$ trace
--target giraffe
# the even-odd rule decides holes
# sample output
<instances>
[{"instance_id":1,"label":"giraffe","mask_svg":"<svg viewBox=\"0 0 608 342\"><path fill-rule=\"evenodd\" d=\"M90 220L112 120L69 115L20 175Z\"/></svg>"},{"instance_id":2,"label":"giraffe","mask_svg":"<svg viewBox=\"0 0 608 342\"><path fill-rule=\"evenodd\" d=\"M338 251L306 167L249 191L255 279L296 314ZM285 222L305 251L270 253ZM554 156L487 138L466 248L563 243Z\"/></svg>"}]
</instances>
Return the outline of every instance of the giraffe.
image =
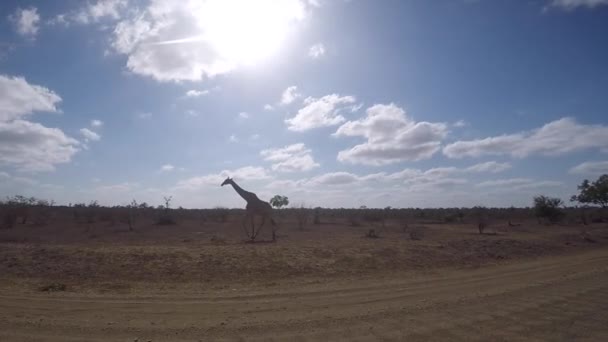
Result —
<instances>
[{"instance_id":1,"label":"giraffe","mask_svg":"<svg viewBox=\"0 0 608 342\"><path fill-rule=\"evenodd\" d=\"M276 227L276 223L272 217L272 208L269 203L259 199L256 194L242 189L232 178L228 177L221 185L222 186L230 184L237 193L247 202L246 209L246 215L243 222L243 226L249 238L254 241L257 235L266 222L266 219L269 219L272 225ZM254 218L257 215L262 217L262 222L256 232ZM247 230L246 223L249 218L251 226L251 235ZM276 240L276 228L273 227L272 234L273 241Z\"/></svg>"}]
</instances>

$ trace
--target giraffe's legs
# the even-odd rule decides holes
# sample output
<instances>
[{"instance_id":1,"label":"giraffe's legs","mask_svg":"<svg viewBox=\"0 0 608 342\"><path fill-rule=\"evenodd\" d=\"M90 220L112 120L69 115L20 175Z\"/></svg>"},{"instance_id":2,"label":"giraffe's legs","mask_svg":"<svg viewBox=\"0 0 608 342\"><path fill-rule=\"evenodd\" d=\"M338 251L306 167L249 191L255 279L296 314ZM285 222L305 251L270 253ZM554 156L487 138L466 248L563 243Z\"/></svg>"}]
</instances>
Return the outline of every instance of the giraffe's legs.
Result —
<instances>
[{"instance_id":1,"label":"giraffe's legs","mask_svg":"<svg viewBox=\"0 0 608 342\"><path fill-rule=\"evenodd\" d=\"M266 216L262 216L262 221L255 234L256 238L257 236L261 230L264 225L266 221Z\"/></svg>"},{"instance_id":2,"label":"giraffe's legs","mask_svg":"<svg viewBox=\"0 0 608 342\"><path fill-rule=\"evenodd\" d=\"M248 231L247 222L248 220L250 215L248 212L244 217L242 224L244 230L247 237L250 238L249 229Z\"/></svg>"},{"instance_id":3,"label":"giraffe's legs","mask_svg":"<svg viewBox=\"0 0 608 342\"><path fill-rule=\"evenodd\" d=\"M257 216L253 213L248 212L245 216L242 223L243 228L248 238L253 242L264 226L268 218L268 215L262 215L262 220L259 226L256 228L255 216Z\"/></svg>"},{"instance_id":4,"label":"giraffe's legs","mask_svg":"<svg viewBox=\"0 0 608 342\"><path fill-rule=\"evenodd\" d=\"M255 228L255 215L250 215L251 231L251 235L250 237L251 241L254 241L256 237Z\"/></svg>"}]
</instances>

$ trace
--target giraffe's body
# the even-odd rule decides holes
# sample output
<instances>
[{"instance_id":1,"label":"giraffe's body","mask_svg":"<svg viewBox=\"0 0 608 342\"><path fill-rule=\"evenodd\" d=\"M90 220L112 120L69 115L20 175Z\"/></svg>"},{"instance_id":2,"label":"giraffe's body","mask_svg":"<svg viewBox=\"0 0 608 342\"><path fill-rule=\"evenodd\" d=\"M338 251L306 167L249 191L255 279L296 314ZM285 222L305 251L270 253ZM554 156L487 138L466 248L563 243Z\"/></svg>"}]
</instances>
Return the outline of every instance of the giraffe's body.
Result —
<instances>
[{"instance_id":1,"label":"giraffe's body","mask_svg":"<svg viewBox=\"0 0 608 342\"><path fill-rule=\"evenodd\" d=\"M247 202L246 209L247 214L244 221L250 220L252 228L252 231L250 235L251 240L254 240L259 231L265 223L268 218L274 226L276 225L272 217L272 206L267 202L260 200L255 193L250 192L243 189L230 178L228 178L220 185L223 186L229 183L239 195ZM262 223L256 233L254 221L255 216L262 216ZM275 237L275 232L273 229L273 240Z\"/></svg>"}]
</instances>

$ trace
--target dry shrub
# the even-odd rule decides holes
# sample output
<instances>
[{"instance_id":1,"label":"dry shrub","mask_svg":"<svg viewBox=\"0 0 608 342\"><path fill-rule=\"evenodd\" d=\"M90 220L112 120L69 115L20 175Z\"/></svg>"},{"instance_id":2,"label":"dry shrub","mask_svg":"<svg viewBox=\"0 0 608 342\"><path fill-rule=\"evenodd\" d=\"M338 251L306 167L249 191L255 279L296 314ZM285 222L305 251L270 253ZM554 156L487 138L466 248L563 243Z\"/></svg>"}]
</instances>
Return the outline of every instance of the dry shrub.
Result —
<instances>
[{"instance_id":1,"label":"dry shrub","mask_svg":"<svg viewBox=\"0 0 608 342\"><path fill-rule=\"evenodd\" d=\"M52 214L51 207L47 206L40 206L35 209L34 214L33 221L35 225L40 226L44 226L48 224L52 216Z\"/></svg>"},{"instance_id":2,"label":"dry shrub","mask_svg":"<svg viewBox=\"0 0 608 342\"><path fill-rule=\"evenodd\" d=\"M348 222L351 226L356 227L360 226L359 217L357 214L357 212L353 210L349 212L347 218Z\"/></svg>"},{"instance_id":3,"label":"dry shrub","mask_svg":"<svg viewBox=\"0 0 608 342\"><path fill-rule=\"evenodd\" d=\"M52 284L44 285L39 287L39 291L46 292L59 292L66 291L67 287L65 284L61 283L50 283Z\"/></svg>"},{"instance_id":4,"label":"dry shrub","mask_svg":"<svg viewBox=\"0 0 608 342\"><path fill-rule=\"evenodd\" d=\"M321 224L320 216L320 212L321 208L318 207L314 209L314 213L313 224L317 225Z\"/></svg>"},{"instance_id":5,"label":"dry shrub","mask_svg":"<svg viewBox=\"0 0 608 342\"><path fill-rule=\"evenodd\" d=\"M9 210L5 210L2 214L2 222L3 228L8 228L8 229L12 228L16 225L18 217L17 216L13 210L7 209Z\"/></svg>"},{"instance_id":6,"label":"dry shrub","mask_svg":"<svg viewBox=\"0 0 608 342\"><path fill-rule=\"evenodd\" d=\"M488 209L484 207L480 206L477 206L472 209L479 233L479 234L483 234L488 225Z\"/></svg>"},{"instance_id":7,"label":"dry shrub","mask_svg":"<svg viewBox=\"0 0 608 342\"><path fill-rule=\"evenodd\" d=\"M308 210L303 204L299 207L294 209L294 212L296 220L298 224L298 228L303 231L308 221Z\"/></svg>"},{"instance_id":8,"label":"dry shrub","mask_svg":"<svg viewBox=\"0 0 608 342\"><path fill-rule=\"evenodd\" d=\"M169 211L164 211L157 217L156 222L156 224L159 225L175 225L176 223L175 219L173 217Z\"/></svg>"},{"instance_id":9,"label":"dry shrub","mask_svg":"<svg viewBox=\"0 0 608 342\"><path fill-rule=\"evenodd\" d=\"M222 245L226 244L226 240L225 237L222 236L217 234L214 234L210 239L210 240L213 244Z\"/></svg>"},{"instance_id":10,"label":"dry shrub","mask_svg":"<svg viewBox=\"0 0 608 342\"><path fill-rule=\"evenodd\" d=\"M378 231L377 233L376 229L369 229L367 233L366 232L365 237L370 238L378 238L380 237Z\"/></svg>"},{"instance_id":11,"label":"dry shrub","mask_svg":"<svg viewBox=\"0 0 608 342\"><path fill-rule=\"evenodd\" d=\"M487 223L483 222L479 222L478 224L478 228L479 234L483 234L486 227L487 227Z\"/></svg>"},{"instance_id":12,"label":"dry shrub","mask_svg":"<svg viewBox=\"0 0 608 342\"><path fill-rule=\"evenodd\" d=\"M424 230L417 228L418 229L411 230L409 234L411 240L416 240L414 241L422 240L424 237Z\"/></svg>"},{"instance_id":13,"label":"dry shrub","mask_svg":"<svg viewBox=\"0 0 608 342\"><path fill-rule=\"evenodd\" d=\"M383 228L385 225L385 216L383 212L378 210L369 209L365 209L362 216L363 221L364 221L371 224L378 224L382 226Z\"/></svg>"},{"instance_id":14,"label":"dry shrub","mask_svg":"<svg viewBox=\"0 0 608 342\"><path fill-rule=\"evenodd\" d=\"M221 223L227 222L229 214L229 209L227 208L218 206L212 209L210 216L214 218L216 222L223 222Z\"/></svg>"}]
</instances>

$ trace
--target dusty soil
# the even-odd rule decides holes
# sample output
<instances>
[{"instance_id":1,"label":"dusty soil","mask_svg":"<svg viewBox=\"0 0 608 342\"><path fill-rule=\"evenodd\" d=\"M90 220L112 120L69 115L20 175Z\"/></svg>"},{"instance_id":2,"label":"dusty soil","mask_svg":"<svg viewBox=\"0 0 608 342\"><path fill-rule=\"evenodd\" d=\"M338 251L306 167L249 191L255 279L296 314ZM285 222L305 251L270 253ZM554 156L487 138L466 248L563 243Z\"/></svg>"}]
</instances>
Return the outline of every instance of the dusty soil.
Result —
<instances>
[{"instance_id":1,"label":"dusty soil","mask_svg":"<svg viewBox=\"0 0 608 342\"><path fill-rule=\"evenodd\" d=\"M608 230L604 224L587 227L583 236L578 226L540 226L530 222L518 227L493 224L489 234L477 235L473 226L464 224L410 225L405 231L396 223L383 228L379 239L363 238L368 227L352 227L337 223L310 227L303 232L286 223L278 243L243 243L239 225L230 222L200 225L193 222L169 227L141 226L131 233L123 226L103 223L86 227L70 225L40 227L24 226L0 232L0 341L92 341L325 340L503 340L608 341ZM419 231L420 240L411 240L410 231Z\"/></svg>"}]
</instances>

